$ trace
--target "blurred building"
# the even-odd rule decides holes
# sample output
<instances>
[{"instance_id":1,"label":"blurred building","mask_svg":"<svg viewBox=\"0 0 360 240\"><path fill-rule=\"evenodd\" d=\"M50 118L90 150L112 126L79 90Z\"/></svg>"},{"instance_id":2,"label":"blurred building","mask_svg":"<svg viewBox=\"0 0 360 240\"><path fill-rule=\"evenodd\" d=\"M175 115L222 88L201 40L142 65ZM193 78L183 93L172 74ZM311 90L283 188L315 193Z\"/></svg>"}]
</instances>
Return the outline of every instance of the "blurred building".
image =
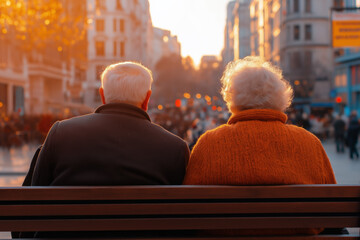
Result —
<instances>
[{"instance_id":1,"label":"blurred building","mask_svg":"<svg viewBox=\"0 0 360 240\"><path fill-rule=\"evenodd\" d=\"M336 100L336 104L335 111L339 113L349 115L351 111L356 110L360 114L360 48L348 48L344 49L337 49L337 52L343 53L334 60L336 64L334 74L334 89L332 90L332 94ZM355 0L348 0L346 1L338 1L336 7L360 7L360 1L357 5Z\"/></svg>"},{"instance_id":2,"label":"blurred building","mask_svg":"<svg viewBox=\"0 0 360 240\"><path fill-rule=\"evenodd\" d=\"M234 10L236 3L236 1L232 1L228 3L227 8L227 12L226 23L224 33L224 48L222 52L222 60L224 65L225 65L229 62L234 60L234 23L235 19Z\"/></svg>"},{"instance_id":3,"label":"blurred building","mask_svg":"<svg viewBox=\"0 0 360 240\"><path fill-rule=\"evenodd\" d=\"M28 80L27 63L23 53L20 49L19 46L20 43L16 41L12 41L10 34L0 34L0 115L10 114L16 112L23 114L25 109L25 89L28 94L29 83Z\"/></svg>"},{"instance_id":4,"label":"blurred building","mask_svg":"<svg viewBox=\"0 0 360 240\"><path fill-rule=\"evenodd\" d=\"M155 69L156 64L162 57L171 55L172 54L181 55L181 45L178 40L177 36L173 36L169 30L160 29L155 27L153 31L153 51L151 57L152 55L152 66L149 66L153 69Z\"/></svg>"},{"instance_id":5,"label":"blurred building","mask_svg":"<svg viewBox=\"0 0 360 240\"><path fill-rule=\"evenodd\" d=\"M4 114L9 115L15 113L22 114L40 114L45 113L64 114L65 110L68 114L72 111L79 112L88 110L83 104L81 100L81 85L77 82L85 80L84 75L86 55L86 40L80 41L72 45L73 38L66 39L67 43L63 41L62 36L57 35L45 40L37 39L40 36L32 36L28 32L27 39L23 36L25 40L20 40L17 30L13 30L8 32L2 31L0 39L0 111ZM59 0L61 8L61 14L75 17L79 15L82 16L86 15L86 0L72 1L67 1ZM61 21L66 21L69 19L63 19L55 18L51 20L45 20L45 25L54 26L64 25ZM73 28L68 26L71 30L81 32L85 27L84 24ZM37 48L33 45L29 46L33 41L41 42L42 46ZM31 29L44 27L36 24L28 27L27 32ZM62 31L68 31L65 26Z\"/></svg>"},{"instance_id":6,"label":"blurred building","mask_svg":"<svg viewBox=\"0 0 360 240\"><path fill-rule=\"evenodd\" d=\"M101 104L98 92L100 85L100 76L107 65L121 61L136 61L141 63L148 67L153 65L152 59L153 35L153 30L150 13L148 0L87 0L87 13L90 23L87 35L88 45L88 57L87 80L85 86L85 103L90 107L95 108Z\"/></svg>"},{"instance_id":7,"label":"blurred building","mask_svg":"<svg viewBox=\"0 0 360 240\"><path fill-rule=\"evenodd\" d=\"M251 54L260 56L267 60L279 65L283 70L284 76L294 87L295 92L294 105L299 108L305 108L308 112L310 107L332 107L330 96L332 73L334 64L333 61L333 50L331 46L331 37L329 13L334 1L326 0L252 0L250 5L251 27Z\"/></svg>"},{"instance_id":8,"label":"blurred building","mask_svg":"<svg viewBox=\"0 0 360 240\"><path fill-rule=\"evenodd\" d=\"M250 5L251 29L251 55L261 56L263 58L279 66L280 64L281 30L281 22L283 19L283 14L281 6L281 0L274 0L270 1L266 0L253 0Z\"/></svg>"},{"instance_id":9,"label":"blurred building","mask_svg":"<svg viewBox=\"0 0 360 240\"><path fill-rule=\"evenodd\" d=\"M250 23L251 25L249 7L251 0L237 0L233 10L234 20L233 30L234 42L234 60L245 58L244 57L251 55L251 43L250 45L251 32Z\"/></svg>"},{"instance_id":10,"label":"blurred building","mask_svg":"<svg viewBox=\"0 0 360 240\"><path fill-rule=\"evenodd\" d=\"M281 56L281 65L284 70L284 76L293 84L295 92L294 104L315 107L327 107L331 108L333 105L330 96L331 87L334 64L333 50L331 44L330 15L329 17L330 10L333 5L333 1L327 0L307 0L303 1L295 0L287 0L284 6L284 17L281 22L281 32L282 32L280 48Z\"/></svg>"},{"instance_id":11,"label":"blurred building","mask_svg":"<svg viewBox=\"0 0 360 240\"><path fill-rule=\"evenodd\" d=\"M221 87L221 84L219 80L221 78L223 71L222 61L216 56L212 55L204 55L201 59L198 72L199 76L201 76L201 81L202 83L201 90L205 93L209 95L215 96L219 96L220 91Z\"/></svg>"}]
</instances>

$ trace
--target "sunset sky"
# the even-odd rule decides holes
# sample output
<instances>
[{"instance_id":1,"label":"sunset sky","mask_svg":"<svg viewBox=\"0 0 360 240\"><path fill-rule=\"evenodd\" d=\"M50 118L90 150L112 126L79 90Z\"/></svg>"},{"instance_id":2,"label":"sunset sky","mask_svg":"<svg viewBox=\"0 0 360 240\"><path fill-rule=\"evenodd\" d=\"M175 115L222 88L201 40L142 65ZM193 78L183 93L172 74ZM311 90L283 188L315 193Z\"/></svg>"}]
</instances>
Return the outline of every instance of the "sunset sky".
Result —
<instances>
[{"instance_id":1,"label":"sunset sky","mask_svg":"<svg viewBox=\"0 0 360 240\"><path fill-rule=\"evenodd\" d=\"M150 8L153 24L156 27L171 30L173 35L177 35L182 47L182 55L185 56L190 55L194 60L196 65L199 63L202 55L218 55L220 54L224 44L224 31L226 20L226 7L229 0L149 0L150 4Z\"/></svg>"}]
</instances>

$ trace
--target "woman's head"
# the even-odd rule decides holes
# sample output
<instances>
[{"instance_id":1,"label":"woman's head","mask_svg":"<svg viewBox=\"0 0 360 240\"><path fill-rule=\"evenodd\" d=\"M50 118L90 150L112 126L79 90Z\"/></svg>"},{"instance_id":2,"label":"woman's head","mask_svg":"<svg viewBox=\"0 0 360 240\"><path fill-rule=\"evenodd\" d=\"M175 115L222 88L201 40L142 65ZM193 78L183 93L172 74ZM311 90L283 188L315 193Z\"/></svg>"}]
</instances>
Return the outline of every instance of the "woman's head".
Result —
<instances>
[{"instance_id":1,"label":"woman's head","mask_svg":"<svg viewBox=\"0 0 360 240\"><path fill-rule=\"evenodd\" d=\"M281 70L270 63L264 61L259 57L246 57L246 58L232 62L228 64L221 80L222 84L222 94L231 112L234 113L244 110L251 109L272 109L281 111L285 111L291 103L293 95L293 90L287 81L283 78Z\"/></svg>"}]
</instances>

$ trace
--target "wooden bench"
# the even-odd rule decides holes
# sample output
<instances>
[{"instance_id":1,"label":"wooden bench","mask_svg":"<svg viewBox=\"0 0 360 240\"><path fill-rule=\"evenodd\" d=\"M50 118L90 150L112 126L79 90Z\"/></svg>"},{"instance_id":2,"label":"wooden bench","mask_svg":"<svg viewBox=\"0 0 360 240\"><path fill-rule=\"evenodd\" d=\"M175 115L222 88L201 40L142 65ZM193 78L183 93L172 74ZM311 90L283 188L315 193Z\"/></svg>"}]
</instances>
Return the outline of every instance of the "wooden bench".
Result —
<instances>
[{"instance_id":1,"label":"wooden bench","mask_svg":"<svg viewBox=\"0 0 360 240\"><path fill-rule=\"evenodd\" d=\"M288 185L284 186L130 186L108 187L28 187L0 188L0 231L128 231L125 238L130 238L128 234L154 230L165 231L163 239L209 239L205 236L198 235L191 231L200 230L247 229L328 228L360 227L360 185ZM214 236L210 239L333 239L360 239L360 233L347 235L342 234L305 236L290 236L236 237ZM145 237L136 237L130 239L145 239Z\"/></svg>"}]
</instances>

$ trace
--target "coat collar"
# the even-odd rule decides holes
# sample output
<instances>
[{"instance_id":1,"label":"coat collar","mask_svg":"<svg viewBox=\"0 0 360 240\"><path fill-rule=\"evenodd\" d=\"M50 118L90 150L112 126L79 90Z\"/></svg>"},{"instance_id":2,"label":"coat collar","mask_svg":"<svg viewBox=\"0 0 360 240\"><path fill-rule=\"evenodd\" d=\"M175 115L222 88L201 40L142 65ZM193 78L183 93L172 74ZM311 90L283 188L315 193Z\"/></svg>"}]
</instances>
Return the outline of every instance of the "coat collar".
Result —
<instances>
[{"instance_id":1,"label":"coat collar","mask_svg":"<svg viewBox=\"0 0 360 240\"><path fill-rule=\"evenodd\" d=\"M255 120L264 121L279 121L283 123L286 123L287 119L287 115L282 112L276 110L268 109L251 109L249 110L243 110L236 114L231 116L228 122L228 124L235 124L236 122L243 121Z\"/></svg>"},{"instance_id":2,"label":"coat collar","mask_svg":"<svg viewBox=\"0 0 360 240\"><path fill-rule=\"evenodd\" d=\"M129 104L121 103L108 103L110 104L105 104L99 107L95 110L95 113L115 114L122 114L139 118L145 119L149 121L151 121L149 116L146 112L139 108L135 106Z\"/></svg>"}]
</instances>

